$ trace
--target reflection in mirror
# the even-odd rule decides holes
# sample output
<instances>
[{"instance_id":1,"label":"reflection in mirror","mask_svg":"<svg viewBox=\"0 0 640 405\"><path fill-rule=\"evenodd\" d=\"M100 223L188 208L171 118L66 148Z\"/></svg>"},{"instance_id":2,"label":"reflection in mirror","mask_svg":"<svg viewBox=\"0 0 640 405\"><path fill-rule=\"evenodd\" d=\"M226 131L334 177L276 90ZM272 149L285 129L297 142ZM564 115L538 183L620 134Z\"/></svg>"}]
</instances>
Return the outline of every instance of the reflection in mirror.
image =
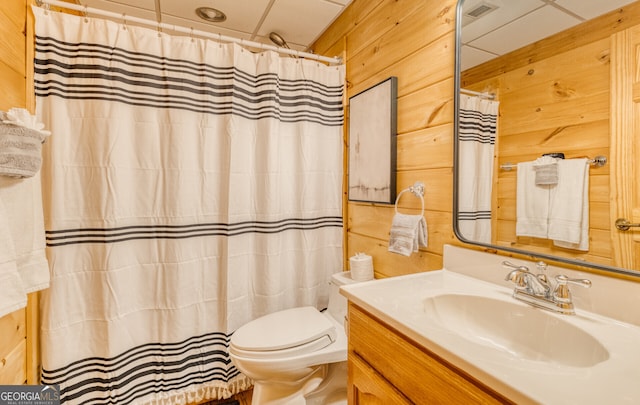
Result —
<instances>
[{"instance_id":1,"label":"reflection in mirror","mask_svg":"<svg viewBox=\"0 0 640 405\"><path fill-rule=\"evenodd\" d=\"M633 223L640 223L640 185L635 185L632 178L640 172L634 165L633 153L640 151L633 138L634 97L627 89L640 88L632 72L637 71L635 48L640 45L640 3L623 0L460 0L457 9L456 64L456 93L454 227L457 237L464 242L565 263L640 276L640 230L619 231L613 224L619 216Z\"/></svg>"}]
</instances>

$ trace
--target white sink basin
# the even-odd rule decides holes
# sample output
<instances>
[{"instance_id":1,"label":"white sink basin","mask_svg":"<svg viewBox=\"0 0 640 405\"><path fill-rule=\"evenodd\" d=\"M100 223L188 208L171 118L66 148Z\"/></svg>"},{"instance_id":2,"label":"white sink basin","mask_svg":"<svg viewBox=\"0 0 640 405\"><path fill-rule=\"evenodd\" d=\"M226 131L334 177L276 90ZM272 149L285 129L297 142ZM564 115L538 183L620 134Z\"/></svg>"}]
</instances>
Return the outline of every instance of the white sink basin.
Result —
<instances>
[{"instance_id":1,"label":"white sink basin","mask_svg":"<svg viewBox=\"0 0 640 405\"><path fill-rule=\"evenodd\" d=\"M444 294L430 297L424 300L424 310L433 326L438 326L453 332L473 343L489 347L523 359L557 364L574 367L591 367L609 358L609 353L605 347L590 334L579 328L548 312L516 303L476 295L454 294Z\"/></svg>"},{"instance_id":2,"label":"white sink basin","mask_svg":"<svg viewBox=\"0 0 640 405\"><path fill-rule=\"evenodd\" d=\"M512 297L513 288L503 281L505 272L498 261L482 268L486 273L495 270L497 283L489 282L455 272L446 269L343 286L341 291L347 298L436 355L519 404L565 405L570 404L640 404L640 385L637 380L640 357L640 327L587 311L577 306L575 315L564 315L533 307ZM628 306L623 311L638 311L638 306ZM599 288L596 282L591 290Z\"/></svg>"}]
</instances>

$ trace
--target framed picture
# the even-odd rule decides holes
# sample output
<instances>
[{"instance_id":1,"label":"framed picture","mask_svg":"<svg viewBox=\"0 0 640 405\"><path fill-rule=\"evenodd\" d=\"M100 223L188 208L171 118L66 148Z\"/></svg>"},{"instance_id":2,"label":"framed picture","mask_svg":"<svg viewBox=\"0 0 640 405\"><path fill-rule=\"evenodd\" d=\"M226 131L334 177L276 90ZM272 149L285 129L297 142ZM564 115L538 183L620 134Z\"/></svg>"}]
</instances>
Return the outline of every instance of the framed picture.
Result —
<instances>
[{"instance_id":1,"label":"framed picture","mask_svg":"<svg viewBox=\"0 0 640 405\"><path fill-rule=\"evenodd\" d=\"M396 194L396 149L397 127L397 77L391 77L378 84L349 98L349 127L348 200L391 204L395 202Z\"/></svg>"}]
</instances>

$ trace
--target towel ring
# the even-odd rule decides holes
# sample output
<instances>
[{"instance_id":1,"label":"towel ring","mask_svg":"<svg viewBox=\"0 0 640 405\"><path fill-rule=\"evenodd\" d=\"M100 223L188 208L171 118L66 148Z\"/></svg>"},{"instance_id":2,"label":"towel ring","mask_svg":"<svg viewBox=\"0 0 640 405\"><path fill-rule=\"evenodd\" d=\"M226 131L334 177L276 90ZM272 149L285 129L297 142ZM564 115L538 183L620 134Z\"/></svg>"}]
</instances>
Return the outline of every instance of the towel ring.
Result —
<instances>
[{"instance_id":1,"label":"towel ring","mask_svg":"<svg viewBox=\"0 0 640 405\"><path fill-rule=\"evenodd\" d=\"M421 203L422 211L420 212L424 213L424 184L418 181L412 186L408 188L402 190L397 196L395 203L395 213L398 214L398 203L400 198L402 194L406 192L410 192L421 199Z\"/></svg>"}]
</instances>

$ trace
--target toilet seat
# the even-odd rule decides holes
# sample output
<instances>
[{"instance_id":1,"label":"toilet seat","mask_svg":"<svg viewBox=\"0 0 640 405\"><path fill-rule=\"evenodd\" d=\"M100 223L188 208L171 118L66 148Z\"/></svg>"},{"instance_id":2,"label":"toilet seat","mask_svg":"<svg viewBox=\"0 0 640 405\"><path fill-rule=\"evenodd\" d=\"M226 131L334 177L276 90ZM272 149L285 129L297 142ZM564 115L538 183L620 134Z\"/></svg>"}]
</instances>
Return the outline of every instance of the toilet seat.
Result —
<instances>
[{"instance_id":1,"label":"toilet seat","mask_svg":"<svg viewBox=\"0 0 640 405\"><path fill-rule=\"evenodd\" d=\"M317 351L335 342L337 335L335 324L314 307L308 306L285 310L270 314L254 320L246 324L235 331L231 338L229 350L235 354L247 358L270 358L296 356Z\"/></svg>"}]
</instances>

